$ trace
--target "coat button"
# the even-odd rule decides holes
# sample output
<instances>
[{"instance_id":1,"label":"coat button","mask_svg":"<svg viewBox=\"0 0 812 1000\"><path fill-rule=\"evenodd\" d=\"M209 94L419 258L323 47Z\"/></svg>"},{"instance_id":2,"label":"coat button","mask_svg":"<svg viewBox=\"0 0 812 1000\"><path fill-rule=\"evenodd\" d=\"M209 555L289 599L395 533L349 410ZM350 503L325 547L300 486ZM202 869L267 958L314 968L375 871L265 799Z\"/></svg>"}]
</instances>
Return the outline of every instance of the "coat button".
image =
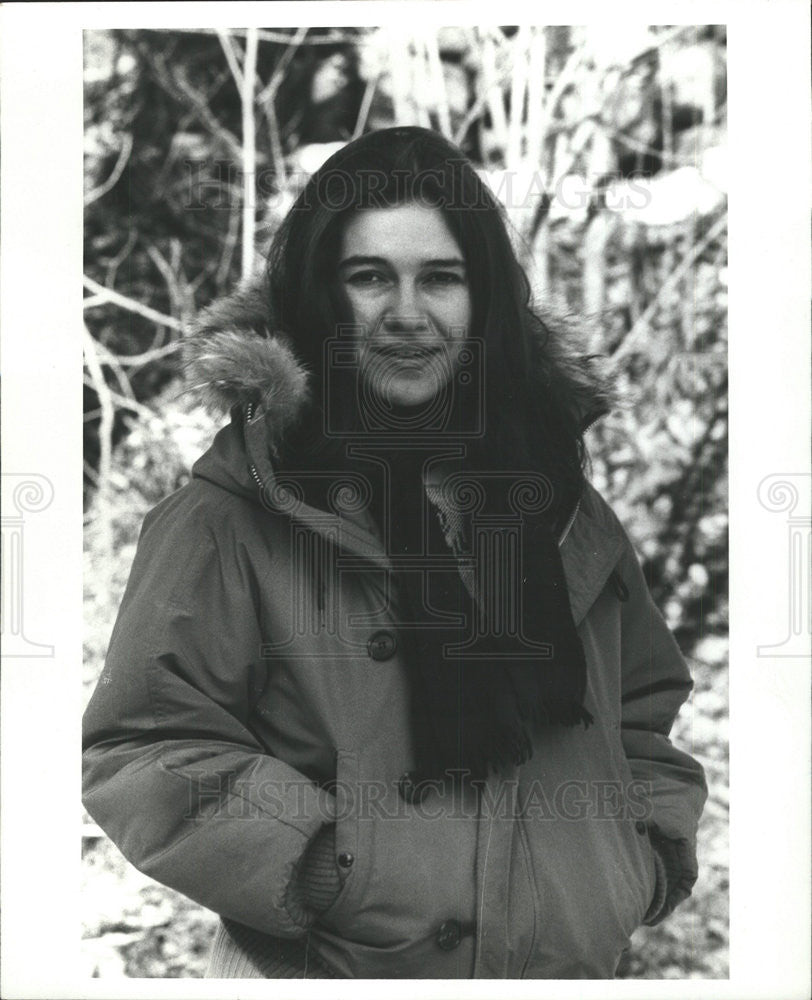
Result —
<instances>
[{"instance_id":1,"label":"coat button","mask_svg":"<svg viewBox=\"0 0 812 1000\"><path fill-rule=\"evenodd\" d=\"M436 937L436 943L443 951L450 951L456 948L460 943L462 932L460 924L457 920L451 919L443 922L438 930Z\"/></svg>"},{"instance_id":2,"label":"coat button","mask_svg":"<svg viewBox=\"0 0 812 1000\"><path fill-rule=\"evenodd\" d=\"M635 824L635 828L639 835L643 835L647 833L647 829L646 825L642 820L638 820Z\"/></svg>"},{"instance_id":3,"label":"coat button","mask_svg":"<svg viewBox=\"0 0 812 1000\"><path fill-rule=\"evenodd\" d=\"M396 648L396 640L394 635L388 631L378 631L368 640L367 647L369 655L376 661L384 661L389 659L394 655Z\"/></svg>"},{"instance_id":4,"label":"coat button","mask_svg":"<svg viewBox=\"0 0 812 1000\"><path fill-rule=\"evenodd\" d=\"M353 865L354 861L354 857L352 853L348 852L343 852L338 855L337 861L340 867L347 869Z\"/></svg>"},{"instance_id":5,"label":"coat button","mask_svg":"<svg viewBox=\"0 0 812 1000\"><path fill-rule=\"evenodd\" d=\"M420 783L412 772L406 771L400 778L398 784L398 791L401 798L406 802L410 804L418 803L422 801L429 789L428 785Z\"/></svg>"}]
</instances>

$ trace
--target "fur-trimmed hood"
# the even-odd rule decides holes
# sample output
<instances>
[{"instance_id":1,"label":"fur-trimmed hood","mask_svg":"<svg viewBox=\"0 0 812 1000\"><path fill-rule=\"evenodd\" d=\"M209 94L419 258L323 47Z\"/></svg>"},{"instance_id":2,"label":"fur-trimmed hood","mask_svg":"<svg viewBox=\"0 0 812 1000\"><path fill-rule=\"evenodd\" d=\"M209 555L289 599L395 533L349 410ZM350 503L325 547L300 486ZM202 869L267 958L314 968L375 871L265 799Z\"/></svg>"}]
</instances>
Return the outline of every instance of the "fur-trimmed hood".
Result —
<instances>
[{"instance_id":1,"label":"fur-trimmed hood","mask_svg":"<svg viewBox=\"0 0 812 1000\"><path fill-rule=\"evenodd\" d=\"M200 314L184 345L185 366L189 391L195 393L211 411L226 413L236 405L253 404L255 415L264 415L271 453L278 455L288 432L312 399L309 374L290 338L269 328L267 284L261 279L244 286L231 295L212 304ZM583 332L570 320L541 311L547 334L538 346L545 377L557 385L565 403L585 428L609 410L614 400L608 379L594 358L586 355L581 348Z\"/></svg>"},{"instance_id":2,"label":"fur-trimmed hood","mask_svg":"<svg viewBox=\"0 0 812 1000\"><path fill-rule=\"evenodd\" d=\"M209 411L224 414L237 405L244 407L253 403L257 415L264 414L272 451L278 452L285 435L310 401L309 374L287 336L269 329L268 302L265 282L255 281L211 305L199 315L184 345L184 363L188 391L195 394Z\"/></svg>"}]
</instances>

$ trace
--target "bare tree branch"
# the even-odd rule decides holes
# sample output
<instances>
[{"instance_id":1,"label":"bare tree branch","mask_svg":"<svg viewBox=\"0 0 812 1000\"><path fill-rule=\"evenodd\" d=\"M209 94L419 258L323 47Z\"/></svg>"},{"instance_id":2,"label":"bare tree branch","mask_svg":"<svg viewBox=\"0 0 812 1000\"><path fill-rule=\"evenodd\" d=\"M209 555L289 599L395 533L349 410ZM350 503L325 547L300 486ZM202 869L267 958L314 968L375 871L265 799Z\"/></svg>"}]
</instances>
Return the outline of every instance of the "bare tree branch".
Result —
<instances>
[{"instance_id":1,"label":"bare tree branch","mask_svg":"<svg viewBox=\"0 0 812 1000\"><path fill-rule=\"evenodd\" d=\"M412 104L409 99L408 66L409 62L408 47L407 41L401 37L395 37L393 32L392 37L391 66L390 70L395 119L398 123L407 124L415 124Z\"/></svg>"},{"instance_id":2,"label":"bare tree branch","mask_svg":"<svg viewBox=\"0 0 812 1000\"><path fill-rule=\"evenodd\" d=\"M159 250L155 245L149 245L146 250L147 254L161 274L166 284L173 310L179 309L181 297L176 278L169 263Z\"/></svg>"},{"instance_id":3,"label":"bare tree branch","mask_svg":"<svg viewBox=\"0 0 812 1000\"><path fill-rule=\"evenodd\" d=\"M309 29L305 27L299 27L285 51L280 58L267 85L263 88L257 96L257 102L262 106L265 102L274 98L279 86L284 78L285 71L296 52L305 40Z\"/></svg>"},{"instance_id":4,"label":"bare tree branch","mask_svg":"<svg viewBox=\"0 0 812 1000\"><path fill-rule=\"evenodd\" d=\"M83 338L85 362L89 375L90 384L97 396L100 410L99 443L99 463L97 485L97 508L99 512L99 528L101 548L106 563L112 553L112 516L109 493L112 455L112 437L115 415L115 409L111 392L104 377L97 353L98 345L85 325Z\"/></svg>"},{"instance_id":5,"label":"bare tree branch","mask_svg":"<svg viewBox=\"0 0 812 1000\"><path fill-rule=\"evenodd\" d=\"M233 208L229 213L227 234L224 240L222 251L215 276L215 281L218 289L222 289L226 284L231 268L234 253L239 238L240 226L240 212Z\"/></svg>"},{"instance_id":6,"label":"bare tree branch","mask_svg":"<svg viewBox=\"0 0 812 1000\"><path fill-rule=\"evenodd\" d=\"M113 287L120 266L133 250L138 239L139 234L137 228L132 228L128 230L126 243L122 249L111 259L106 268L105 283L106 287Z\"/></svg>"},{"instance_id":7,"label":"bare tree branch","mask_svg":"<svg viewBox=\"0 0 812 1000\"><path fill-rule=\"evenodd\" d=\"M83 300L83 311L87 311L110 302L110 297L106 294L100 294L85 297Z\"/></svg>"},{"instance_id":8,"label":"bare tree branch","mask_svg":"<svg viewBox=\"0 0 812 1000\"><path fill-rule=\"evenodd\" d=\"M84 198L84 205L87 206L96 201L114 187L120 178L132 152L133 146L133 136L125 132L122 136L122 145L116 163L110 176L106 181L86 194Z\"/></svg>"},{"instance_id":9,"label":"bare tree branch","mask_svg":"<svg viewBox=\"0 0 812 1000\"><path fill-rule=\"evenodd\" d=\"M108 400L120 409L125 409L131 411L146 420L151 420L159 416L156 412L134 399L132 399L115 392L106 385ZM96 380L87 374L84 378L84 384L96 391L97 387Z\"/></svg>"},{"instance_id":10,"label":"bare tree branch","mask_svg":"<svg viewBox=\"0 0 812 1000\"><path fill-rule=\"evenodd\" d=\"M233 134L221 124L211 111L205 97L190 84L182 67L178 66L174 75L167 73L167 78L173 83L190 102L199 120L203 123L213 136L225 144L235 161L239 162L241 158L241 147L239 142Z\"/></svg>"},{"instance_id":11,"label":"bare tree branch","mask_svg":"<svg viewBox=\"0 0 812 1000\"><path fill-rule=\"evenodd\" d=\"M321 45L354 44L359 41L359 34L343 34L340 32L334 32L328 35L311 37L307 39L307 45ZM289 40L290 36L281 35L261 28L258 32L258 40L267 42L284 43Z\"/></svg>"},{"instance_id":12,"label":"bare tree branch","mask_svg":"<svg viewBox=\"0 0 812 1000\"><path fill-rule=\"evenodd\" d=\"M674 290L685 275L693 266L698 258L726 229L728 220L726 212L711 227L702 239L687 252L679 264L660 287L657 294L635 323L612 356L613 363L622 359L640 349L639 342L648 334L651 321L664 298Z\"/></svg>"},{"instance_id":13,"label":"bare tree branch","mask_svg":"<svg viewBox=\"0 0 812 1000\"><path fill-rule=\"evenodd\" d=\"M92 279L85 275L83 279L83 286L95 294L89 301L94 306L106 301L138 314L151 321L178 331L182 329L181 323L173 317L165 315L122 294L99 284Z\"/></svg>"},{"instance_id":14,"label":"bare tree branch","mask_svg":"<svg viewBox=\"0 0 812 1000\"><path fill-rule=\"evenodd\" d=\"M284 191L287 185L287 175L285 167L284 156L280 132L273 101L268 101L263 106L263 112L265 116L268 128L274 168L278 191Z\"/></svg>"},{"instance_id":15,"label":"bare tree branch","mask_svg":"<svg viewBox=\"0 0 812 1000\"><path fill-rule=\"evenodd\" d=\"M232 75L230 71L227 67L216 75L211 84L205 91L205 96L208 101L218 93L227 80L232 80ZM177 131L182 132L186 131L191 123L200 117L196 109L189 110L179 119ZM167 87L166 82L162 80L162 85L168 92L173 93L173 91Z\"/></svg>"},{"instance_id":16,"label":"bare tree branch","mask_svg":"<svg viewBox=\"0 0 812 1000\"><path fill-rule=\"evenodd\" d=\"M99 477L98 473L86 459L83 462L83 467L85 475L90 479L94 486L98 487L99 481ZM94 412L94 417L98 416L102 411L98 410ZM85 422L89 419L90 414L85 414Z\"/></svg>"},{"instance_id":17,"label":"bare tree branch","mask_svg":"<svg viewBox=\"0 0 812 1000\"><path fill-rule=\"evenodd\" d=\"M512 64L510 98L510 119L508 129L506 153L506 165L515 168L522 160L522 142L525 95L527 82L529 29L526 24L522 24L513 41L512 50Z\"/></svg>"},{"instance_id":18,"label":"bare tree branch","mask_svg":"<svg viewBox=\"0 0 812 1000\"><path fill-rule=\"evenodd\" d=\"M173 313L178 314L182 325L194 311L193 297L183 274L181 261L182 251L180 241L173 237L170 241L170 250L171 262L167 260L154 244L147 247L147 254L161 273L167 286Z\"/></svg>"},{"instance_id":19,"label":"bare tree branch","mask_svg":"<svg viewBox=\"0 0 812 1000\"><path fill-rule=\"evenodd\" d=\"M410 41L407 51L409 60L412 83L411 90L417 116L417 124L424 128L431 129L431 122L429 108L437 108L431 89L431 80L427 49L419 33L415 33Z\"/></svg>"},{"instance_id":20,"label":"bare tree branch","mask_svg":"<svg viewBox=\"0 0 812 1000\"><path fill-rule=\"evenodd\" d=\"M120 388L122 397L135 403L135 397L128 378L116 356L100 341L95 340L97 355L101 355L101 360L103 364L111 368L115 376Z\"/></svg>"},{"instance_id":21,"label":"bare tree branch","mask_svg":"<svg viewBox=\"0 0 812 1000\"><path fill-rule=\"evenodd\" d=\"M500 148L505 149L507 145L508 124L503 99L502 85L503 79L497 72L497 41L494 36L494 32L488 31L485 35L482 54L485 95L485 101L490 112L493 130Z\"/></svg>"},{"instance_id":22,"label":"bare tree branch","mask_svg":"<svg viewBox=\"0 0 812 1000\"><path fill-rule=\"evenodd\" d=\"M123 367L140 367L170 355L181 349L183 345L183 340L176 340L168 344L158 348L152 349L137 355L121 355L117 356L118 363Z\"/></svg>"},{"instance_id":23,"label":"bare tree branch","mask_svg":"<svg viewBox=\"0 0 812 1000\"><path fill-rule=\"evenodd\" d=\"M366 86L359 111L356 123L352 136L353 140L359 138L363 133L369 114L376 89L381 75L377 74L368 80Z\"/></svg>"},{"instance_id":24,"label":"bare tree branch","mask_svg":"<svg viewBox=\"0 0 812 1000\"><path fill-rule=\"evenodd\" d=\"M564 92L574 80L583 58L583 48L579 45L570 54L565 63L544 103L541 123L539 127L542 135L546 136L558 103ZM555 171L555 165L552 161L547 176L552 187L563 174L559 171L556 176L552 176ZM568 170L575 158L575 153L566 169Z\"/></svg>"},{"instance_id":25,"label":"bare tree branch","mask_svg":"<svg viewBox=\"0 0 812 1000\"><path fill-rule=\"evenodd\" d=\"M242 279L246 280L253 274L255 253L256 206L256 127L254 105L258 40L256 28L248 28L246 35L244 69L241 90L242 122L242 171L243 177L242 246L241 269Z\"/></svg>"},{"instance_id":26,"label":"bare tree branch","mask_svg":"<svg viewBox=\"0 0 812 1000\"><path fill-rule=\"evenodd\" d=\"M440 57L437 31L427 31L424 40L429 71L428 77L430 81L431 92L434 92L440 130L447 138L451 138L452 134L450 112L442 63Z\"/></svg>"},{"instance_id":27,"label":"bare tree branch","mask_svg":"<svg viewBox=\"0 0 812 1000\"><path fill-rule=\"evenodd\" d=\"M359 34L345 34L338 31L319 36L313 36L307 39L307 45L324 45L351 44L359 42ZM265 29L258 29L257 34L259 41L277 44L286 44L290 42L292 36ZM188 34L200 34L213 35L217 33L216 29L200 28L184 28L184 32ZM233 28L230 33L236 37L244 37L249 29ZM177 29L163 29L159 28L158 31L169 31Z\"/></svg>"},{"instance_id":28,"label":"bare tree branch","mask_svg":"<svg viewBox=\"0 0 812 1000\"><path fill-rule=\"evenodd\" d=\"M686 166L696 166L696 157L680 157L672 153L668 153L664 150L659 150L619 129L602 126L608 135L620 140L623 144L630 149L643 154L653 154L658 157L664 166L675 168Z\"/></svg>"},{"instance_id":29,"label":"bare tree branch","mask_svg":"<svg viewBox=\"0 0 812 1000\"><path fill-rule=\"evenodd\" d=\"M239 64L238 58L235 47L228 32L218 27L216 31L228 65L238 90L242 91L244 78L244 74Z\"/></svg>"},{"instance_id":30,"label":"bare tree branch","mask_svg":"<svg viewBox=\"0 0 812 1000\"><path fill-rule=\"evenodd\" d=\"M526 138L526 159L532 165L539 165L543 162L544 146L546 138L545 118L544 113L546 69L546 33L544 27L532 27L529 41L528 68L528 114Z\"/></svg>"}]
</instances>

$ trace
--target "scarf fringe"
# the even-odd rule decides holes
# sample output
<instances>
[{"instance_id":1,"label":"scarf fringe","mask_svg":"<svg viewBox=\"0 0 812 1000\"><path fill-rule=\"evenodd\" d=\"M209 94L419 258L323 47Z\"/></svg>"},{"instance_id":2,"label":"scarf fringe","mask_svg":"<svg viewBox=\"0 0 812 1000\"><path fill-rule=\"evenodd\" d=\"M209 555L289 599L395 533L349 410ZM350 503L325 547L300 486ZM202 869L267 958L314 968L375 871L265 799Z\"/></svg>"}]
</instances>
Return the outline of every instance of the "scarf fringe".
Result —
<instances>
[{"instance_id":1,"label":"scarf fringe","mask_svg":"<svg viewBox=\"0 0 812 1000\"><path fill-rule=\"evenodd\" d=\"M463 772L469 782L487 780L487 775L525 764L534 756L532 734L554 725L572 728L581 724L586 730L594 721L594 716L577 700L553 705L538 704L519 713L519 719L515 724L488 722L476 746L470 746L463 738L454 739L454 734L446 730L440 739L435 731L434 738L421 741L422 753L418 753L419 762L415 772L421 781ZM465 723L461 718L458 723L464 728Z\"/></svg>"},{"instance_id":2,"label":"scarf fringe","mask_svg":"<svg viewBox=\"0 0 812 1000\"><path fill-rule=\"evenodd\" d=\"M408 639L412 654L408 659L416 772L425 778L442 778L448 770L472 773L473 778L487 778L488 772L526 763L533 754L533 736L548 726L587 726L594 720L583 704L587 689L586 658L572 616L566 579L553 527L540 515L523 519L516 562L502 563L502 548L483 548L478 557L482 560L482 578L471 593L466 587L459 570L434 571L429 580L415 573L402 573L397 586L414 621L425 606L475 624L487 635L488 657L464 661L447 659L444 650L466 638L466 627L436 627L412 632ZM393 554L410 553L424 540L413 514L424 505L423 476L424 454L402 455L392 471L391 539ZM522 592L520 632L507 634L489 621L505 597L499 588L507 585L498 574L521 569L521 579L514 582ZM510 506L504 483L484 483L484 510L502 515ZM439 518L429 518L429 551L454 550ZM543 658L516 657L527 649L525 641L545 644L550 652ZM450 535L458 539L467 521L462 515Z\"/></svg>"}]
</instances>

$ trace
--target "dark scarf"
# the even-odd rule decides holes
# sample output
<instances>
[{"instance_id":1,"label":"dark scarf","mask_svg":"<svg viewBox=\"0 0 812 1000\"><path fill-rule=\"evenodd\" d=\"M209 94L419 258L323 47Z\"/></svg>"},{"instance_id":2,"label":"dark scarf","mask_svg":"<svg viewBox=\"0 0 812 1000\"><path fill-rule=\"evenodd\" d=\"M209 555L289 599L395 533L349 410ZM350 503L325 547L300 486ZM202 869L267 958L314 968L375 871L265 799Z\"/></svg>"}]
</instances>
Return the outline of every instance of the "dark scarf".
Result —
<instances>
[{"instance_id":1,"label":"dark scarf","mask_svg":"<svg viewBox=\"0 0 812 1000\"><path fill-rule=\"evenodd\" d=\"M472 477L479 485L481 504L476 514L448 506L444 490L437 508L427 502L420 470L428 454L418 451L393 455L389 546L392 556L455 553L455 564L437 572L395 572L402 617L413 622L462 614L466 625L400 628L407 647L417 778L442 778L448 770L466 772L477 781L511 763L520 764L532 757L532 734L543 726L588 724L594 720L583 704L586 690L586 661L573 620L562 562L554 531L543 512L516 514L516 475ZM451 649L477 632L471 647L455 656ZM508 625L511 615L516 625L521 604L521 639ZM513 547L513 566L505 573L506 551ZM466 584L475 580L473 597Z\"/></svg>"}]
</instances>

